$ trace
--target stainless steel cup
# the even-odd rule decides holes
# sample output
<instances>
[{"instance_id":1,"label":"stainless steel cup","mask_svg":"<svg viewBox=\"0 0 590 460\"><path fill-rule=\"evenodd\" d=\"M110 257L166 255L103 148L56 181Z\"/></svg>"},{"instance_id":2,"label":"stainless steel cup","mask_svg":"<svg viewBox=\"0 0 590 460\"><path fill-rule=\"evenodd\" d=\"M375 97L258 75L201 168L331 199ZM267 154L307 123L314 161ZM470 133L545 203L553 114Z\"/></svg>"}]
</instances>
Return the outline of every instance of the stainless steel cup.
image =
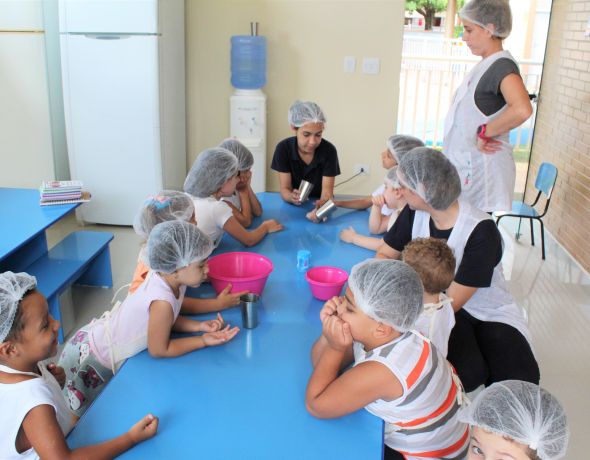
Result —
<instances>
[{"instance_id":1,"label":"stainless steel cup","mask_svg":"<svg viewBox=\"0 0 590 460\"><path fill-rule=\"evenodd\" d=\"M327 217L333 213L337 208L337 207L331 199L330 199L324 203L316 212L316 218L321 221L327 219Z\"/></svg>"},{"instance_id":2,"label":"stainless steel cup","mask_svg":"<svg viewBox=\"0 0 590 460\"><path fill-rule=\"evenodd\" d=\"M242 319L243 327L249 329L255 328L258 324L258 319L257 304L259 299L259 295L253 293L249 293L241 296L240 298L242 311Z\"/></svg>"},{"instance_id":3,"label":"stainless steel cup","mask_svg":"<svg viewBox=\"0 0 590 460\"><path fill-rule=\"evenodd\" d=\"M300 201L301 203L305 202L308 198L313 188L313 184L307 181L303 180L302 180L299 187L300 197Z\"/></svg>"}]
</instances>

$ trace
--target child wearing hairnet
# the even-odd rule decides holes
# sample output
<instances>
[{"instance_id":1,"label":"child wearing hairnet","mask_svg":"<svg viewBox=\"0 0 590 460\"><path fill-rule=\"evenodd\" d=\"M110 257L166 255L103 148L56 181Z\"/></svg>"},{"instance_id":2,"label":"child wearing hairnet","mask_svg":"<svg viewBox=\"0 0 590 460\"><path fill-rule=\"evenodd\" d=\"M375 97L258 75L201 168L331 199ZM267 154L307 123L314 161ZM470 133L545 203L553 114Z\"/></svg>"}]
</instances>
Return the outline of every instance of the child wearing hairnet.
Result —
<instances>
[{"instance_id":1,"label":"child wearing hairnet","mask_svg":"<svg viewBox=\"0 0 590 460\"><path fill-rule=\"evenodd\" d=\"M340 171L337 153L335 146L322 137L327 117L316 103L309 101L295 101L289 109L288 120L291 129L295 135L287 138L277 144L270 167L279 173L280 190L281 196L285 201L296 205L300 205L299 187L302 180L310 182L313 186L309 197L320 199L316 204L316 208L333 197L334 182Z\"/></svg>"},{"instance_id":2,"label":"child wearing hairnet","mask_svg":"<svg viewBox=\"0 0 590 460\"><path fill-rule=\"evenodd\" d=\"M143 202L135 218L133 226L136 232L143 240L139 255L137 264L129 290L129 294L133 294L145 280L150 270L145 261L145 246L150 233L154 226L163 222L176 220L188 222L196 225L193 201L187 193L164 190ZM230 293L232 287L229 283L220 294L215 298L210 299L185 297L182 304L181 313L194 314L223 310L239 304L239 297L248 291Z\"/></svg>"},{"instance_id":3,"label":"child wearing hairnet","mask_svg":"<svg viewBox=\"0 0 590 460\"><path fill-rule=\"evenodd\" d=\"M218 146L228 150L234 154L238 160L238 181L235 192L230 196L222 199L229 204L235 218L246 228L250 227L253 216L258 217L262 215L262 206L251 186L252 172L251 172L254 162L254 157L248 148L236 139L227 139Z\"/></svg>"},{"instance_id":4,"label":"child wearing hairnet","mask_svg":"<svg viewBox=\"0 0 590 460\"><path fill-rule=\"evenodd\" d=\"M61 392L65 382L64 369L52 363L48 364L41 362L54 356L57 352L59 323L49 313L46 299L36 288L36 278L26 273L14 273L10 271L0 274L0 430L0 456L4 459L70 458L74 456L98 458L113 458L138 443L155 436L159 420L151 414L146 415L125 434L96 445L70 450L64 438L75 424L75 418L67 406Z\"/></svg>"},{"instance_id":5,"label":"child wearing hairnet","mask_svg":"<svg viewBox=\"0 0 590 460\"><path fill-rule=\"evenodd\" d=\"M557 399L544 389L532 383L516 380L499 381L480 392L472 403L460 411L459 416L461 420L471 426L471 439L468 460L507 458L518 460L557 460L565 457L570 434L566 415L564 409Z\"/></svg>"},{"instance_id":6,"label":"child wearing hairnet","mask_svg":"<svg viewBox=\"0 0 590 460\"><path fill-rule=\"evenodd\" d=\"M235 155L225 148L218 147L204 150L199 154L187 176L184 185L184 191L192 196L196 214L198 218L197 226L211 238L216 248L226 231L238 241L247 246L253 246L262 240L267 234L282 230L282 225L277 221L273 219L266 220L254 230L248 231L233 214L231 207L222 198L231 196L235 192L238 181L239 163Z\"/></svg>"},{"instance_id":7,"label":"child wearing hairnet","mask_svg":"<svg viewBox=\"0 0 590 460\"><path fill-rule=\"evenodd\" d=\"M100 318L81 328L66 344L60 358L60 365L65 369L67 382L64 394L74 412L80 416L126 359L147 348L153 357L176 357L207 346L220 345L232 339L240 329L224 326L224 320L219 313L216 319L201 321L193 320L179 314L187 286L197 287L207 276L207 259L213 248L210 238L192 224L184 221L167 221L155 226L149 236L146 249L147 263L151 270L147 278L135 292ZM178 338L170 338L171 331L204 334Z\"/></svg>"},{"instance_id":8,"label":"child wearing hairnet","mask_svg":"<svg viewBox=\"0 0 590 460\"><path fill-rule=\"evenodd\" d=\"M382 194L378 197L373 197L374 202L369 217L369 229L371 233L382 233L390 229L393 225L399 213L407 204L401 192L396 173L397 166L393 166L388 172L384 181L384 189ZM352 226L345 229L340 232L340 239L345 242L353 244L374 251L378 250L383 242L382 238L372 237L358 234ZM389 213L385 214L382 208L387 208Z\"/></svg>"},{"instance_id":9,"label":"child wearing hairnet","mask_svg":"<svg viewBox=\"0 0 590 460\"><path fill-rule=\"evenodd\" d=\"M406 245L401 255L403 261L412 267L419 275L424 288L424 310L420 315L414 327L421 334L429 338L443 356L447 357L449 338L455 322L455 317L451 298L444 293L454 280L456 262L452 251L443 239L430 238L416 238Z\"/></svg>"},{"instance_id":10,"label":"child wearing hairnet","mask_svg":"<svg viewBox=\"0 0 590 460\"><path fill-rule=\"evenodd\" d=\"M342 416L363 408L385 421L385 459L464 458L469 440L469 428L458 420L457 411L462 402L462 388L450 365L431 342L411 329L423 309L423 290L419 275L402 261L370 259L353 266L344 297L335 297L327 302L321 310L322 334L312 348L312 361L314 368L306 389L306 405L309 412L319 418L333 418ZM340 375L340 371L352 363L352 367Z\"/></svg>"}]
</instances>

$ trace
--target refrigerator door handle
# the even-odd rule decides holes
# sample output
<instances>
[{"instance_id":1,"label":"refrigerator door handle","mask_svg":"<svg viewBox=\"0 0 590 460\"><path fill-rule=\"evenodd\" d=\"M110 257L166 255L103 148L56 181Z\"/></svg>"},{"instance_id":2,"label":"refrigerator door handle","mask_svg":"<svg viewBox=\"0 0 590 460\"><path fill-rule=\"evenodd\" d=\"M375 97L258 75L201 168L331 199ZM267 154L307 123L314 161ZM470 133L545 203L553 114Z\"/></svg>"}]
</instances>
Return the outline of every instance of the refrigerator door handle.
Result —
<instances>
[{"instance_id":1,"label":"refrigerator door handle","mask_svg":"<svg viewBox=\"0 0 590 460\"><path fill-rule=\"evenodd\" d=\"M109 34L104 34L96 33L98 34L90 33L87 33L83 34L85 38L101 40L114 40L127 39L131 37L129 35Z\"/></svg>"}]
</instances>

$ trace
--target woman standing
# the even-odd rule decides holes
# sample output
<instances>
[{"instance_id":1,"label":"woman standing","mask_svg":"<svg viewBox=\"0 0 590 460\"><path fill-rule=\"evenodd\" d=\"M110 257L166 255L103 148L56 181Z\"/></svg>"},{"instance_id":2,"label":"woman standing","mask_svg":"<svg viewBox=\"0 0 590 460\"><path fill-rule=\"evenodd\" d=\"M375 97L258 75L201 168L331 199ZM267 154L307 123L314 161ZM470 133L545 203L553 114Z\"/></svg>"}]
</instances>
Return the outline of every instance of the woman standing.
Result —
<instances>
[{"instance_id":1,"label":"woman standing","mask_svg":"<svg viewBox=\"0 0 590 460\"><path fill-rule=\"evenodd\" d=\"M464 27L463 39L473 54L482 58L467 76L455 94L453 102L445 121L444 152L457 169L461 178L462 196L474 206L486 212L511 210L511 205L515 182L515 165L511 146L508 139L510 130L522 124L532 113L531 104L516 62L510 53L503 49L502 40L509 35L512 25L512 17L508 0L470 0L459 13Z\"/></svg>"}]
</instances>

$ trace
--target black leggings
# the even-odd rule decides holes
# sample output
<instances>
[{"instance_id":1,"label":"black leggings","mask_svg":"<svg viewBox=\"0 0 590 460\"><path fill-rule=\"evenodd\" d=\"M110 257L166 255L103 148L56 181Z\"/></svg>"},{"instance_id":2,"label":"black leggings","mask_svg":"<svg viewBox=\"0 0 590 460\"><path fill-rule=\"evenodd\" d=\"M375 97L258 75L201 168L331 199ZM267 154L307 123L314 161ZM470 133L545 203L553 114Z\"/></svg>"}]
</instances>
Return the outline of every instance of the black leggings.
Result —
<instances>
[{"instance_id":1,"label":"black leggings","mask_svg":"<svg viewBox=\"0 0 590 460\"><path fill-rule=\"evenodd\" d=\"M404 456L398 452L390 448L386 445L384 443L384 455L383 459L386 460L404 460Z\"/></svg>"},{"instance_id":2,"label":"black leggings","mask_svg":"<svg viewBox=\"0 0 590 460\"><path fill-rule=\"evenodd\" d=\"M512 379L525 381L538 384L540 377L539 368L529 344L523 335L515 328L504 323L479 321L461 308L455 315L456 323L450 334L448 353L448 360L455 368L464 386L466 392L471 392L482 384L488 386L495 382Z\"/></svg>"}]
</instances>

